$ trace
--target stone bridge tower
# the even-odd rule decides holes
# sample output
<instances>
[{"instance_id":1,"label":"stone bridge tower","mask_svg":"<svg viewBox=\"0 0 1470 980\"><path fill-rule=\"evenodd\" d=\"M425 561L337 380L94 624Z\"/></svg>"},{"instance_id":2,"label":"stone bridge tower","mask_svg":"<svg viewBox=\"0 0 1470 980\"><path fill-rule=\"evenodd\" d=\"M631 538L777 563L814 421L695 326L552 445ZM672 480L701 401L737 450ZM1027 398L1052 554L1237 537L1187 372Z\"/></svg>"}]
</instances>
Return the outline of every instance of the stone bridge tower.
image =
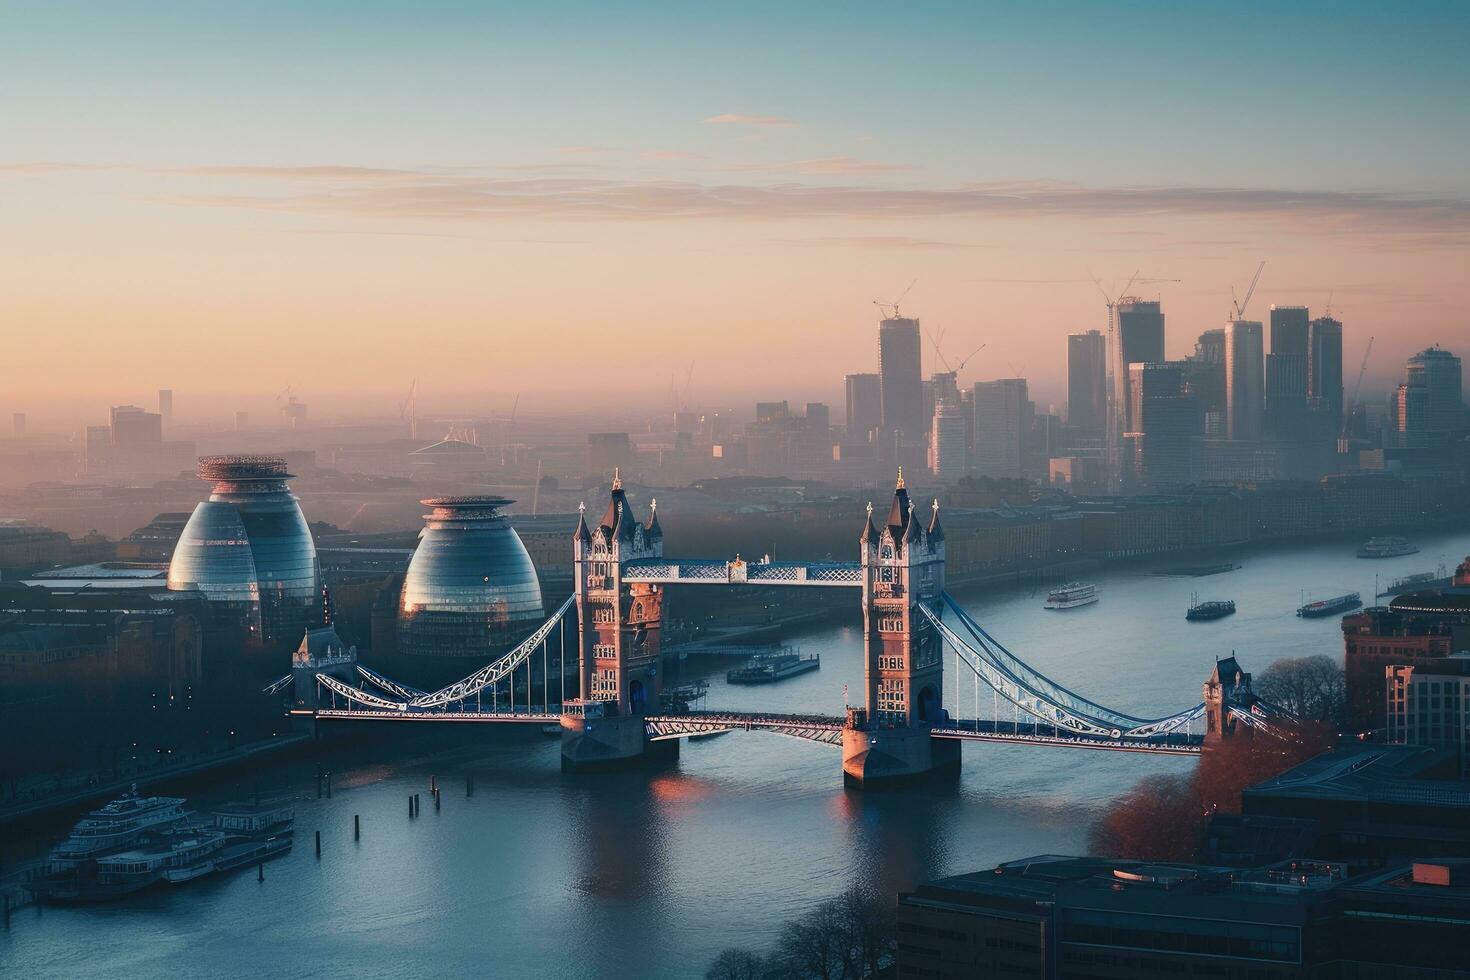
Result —
<instances>
[{"instance_id":1,"label":"stone bridge tower","mask_svg":"<svg viewBox=\"0 0 1470 980\"><path fill-rule=\"evenodd\" d=\"M1235 736L1242 731L1249 733L1249 729L1237 721L1230 712L1233 708L1249 711L1255 699L1251 686L1251 674L1242 670L1233 655L1218 662L1203 686L1203 698L1206 718L1205 743L1210 744Z\"/></svg>"},{"instance_id":2,"label":"stone bridge tower","mask_svg":"<svg viewBox=\"0 0 1470 980\"><path fill-rule=\"evenodd\" d=\"M614 474L608 505L598 525L588 526L583 508L573 539L574 592L577 606L580 698L568 706L563 718L563 768L579 769L608 767L635 761L648 750L643 715L658 711L661 686L660 641L664 593L658 584L624 583L622 577L624 562L662 557L662 536L654 503L647 524L636 520L622 486L620 475ZM677 742L659 743L660 748L677 753Z\"/></svg>"},{"instance_id":3,"label":"stone bridge tower","mask_svg":"<svg viewBox=\"0 0 1470 980\"><path fill-rule=\"evenodd\" d=\"M931 738L930 729L943 721L942 638L920 611L921 603L938 614L944 589L945 548L937 501L923 522L910 500L900 470L889 514L882 525L875 524L871 504L860 541L863 582L865 705L850 709L844 739L844 781L851 786L867 786L959 771L959 743Z\"/></svg>"}]
</instances>

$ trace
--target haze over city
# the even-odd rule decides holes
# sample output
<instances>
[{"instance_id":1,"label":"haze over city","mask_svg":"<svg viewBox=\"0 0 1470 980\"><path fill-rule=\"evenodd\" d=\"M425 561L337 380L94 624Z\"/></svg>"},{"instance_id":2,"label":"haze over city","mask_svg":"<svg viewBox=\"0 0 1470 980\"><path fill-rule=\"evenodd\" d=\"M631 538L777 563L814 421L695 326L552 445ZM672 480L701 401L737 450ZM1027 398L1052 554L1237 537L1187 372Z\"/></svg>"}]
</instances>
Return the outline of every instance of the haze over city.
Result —
<instances>
[{"instance_id":1,"label":"haze over city","mask_svg":"<svg viewBox=\"0 0 1470 980\"><path fill-rule=\"evenodd\" d=\"M585 977L642 980L1470 979L1470 418L1463 363L1470 346L1470 5L1444 2L644 2L62 0L0 9L0 977Z\"/></svg>"},{"instance_id":2,"label":"haze over city","mask_svg":"<svg viewBox=\"0 0 1470 980\"><path fill-rule=\"evenodd\" d=\"M504 410L516 390L530 413L581 403L664 405L668 377L695 361L698 388L715 402L788 392L835 401L839 379L872 357L873 300L891 300L917 279L903 306L957 348L989 345L967 372L974 379L1027 375L1040 403L1064 401L1059 350L1066 334L1106 323L1094 276L1115 290L1133 273L1183 281L1138 291L1167 304L1173 357L1201 330L1222 324L1260 258L1269 262L1254 303L1328 304L1350 328L1344 358L1355 365L1368 335L1380 338L1367 388L1386 390L1407 353L1464 336L1470 225L1466 86L1463 6L1427 3L1399 13L1370 4L1193 6L1062 4L1047 11L966 4L844 6L843 13L759 3L718 10L675 5L341 4L57 4L0 12L6 53L0 97L8 123L0 177L7 219L5 321L28 354L0 365L0 409L80 416L190 377L208 380L180 411L226 417L293 384L326 412L388 411L416 376L422 405L441 412ZM611 369L591 394L566 375L576 354Z\"/></svg>"}]
</instances>

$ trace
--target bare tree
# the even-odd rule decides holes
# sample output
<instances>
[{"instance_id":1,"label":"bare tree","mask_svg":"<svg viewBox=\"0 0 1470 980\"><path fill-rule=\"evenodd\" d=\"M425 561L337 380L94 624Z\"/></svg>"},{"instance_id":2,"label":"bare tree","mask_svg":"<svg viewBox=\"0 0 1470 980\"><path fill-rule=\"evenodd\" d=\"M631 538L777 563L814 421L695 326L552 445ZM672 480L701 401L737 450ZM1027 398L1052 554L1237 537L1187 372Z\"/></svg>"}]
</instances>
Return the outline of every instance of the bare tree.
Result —
<instances>
[{"instance_id":1,"label":"bare tree","mask_svg":"<svg viewBox=\"0 0 1470 980\"><path fill-rule=\"evenodd\" d=\"M773 964L764 957L751 951L734 948L727 948L718 955L705 974L706 980L771 980L777 975Z\"/></svg>"},{"instance_id":2,"label":"bare tree","mask_svg":"<svg viewBox=\"0 0 1470 980\"><path fill-rule=\"evenodd\" d=\"M1302 720L1335 723L1341 719L1345 704L1345 681L1343 669L1329 656L1316 655L1279 660L1268 667L1255 679L1255 691L1262 698L1288 710Z\"/></svg>"}]
</instances>

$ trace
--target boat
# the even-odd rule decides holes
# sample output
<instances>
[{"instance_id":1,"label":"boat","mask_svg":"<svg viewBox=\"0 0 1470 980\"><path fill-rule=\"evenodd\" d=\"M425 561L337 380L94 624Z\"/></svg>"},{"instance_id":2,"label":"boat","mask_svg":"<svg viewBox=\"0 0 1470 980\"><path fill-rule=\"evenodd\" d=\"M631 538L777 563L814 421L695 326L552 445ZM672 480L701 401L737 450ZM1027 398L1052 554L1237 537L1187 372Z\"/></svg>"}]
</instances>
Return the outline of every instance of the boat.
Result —
<instances>
[{"instance_id":1,"label":"boat","mask_svg":"<svg viewBox=\"0 0 1470 980\"><path fill-rule=\"evenodd\" d=\"M1437 571L1417 573L1393 579L1384 591L1379 592L1378 596L1395 596L1403 593L1431 589L1447 587L1452 584L1452 579L1441 566Z\"/></svg>"},{"instance_id":2,"label":"boat","mask_svg":"<svg viewBox=\"0 0 1470 980\"><path fill-rule=\"evenodd\" d=\"M1157 575L1193 577L1202 577L1229 572L1243 567L1234 561L1216 564L1193 566L1177 566L1153 572Z\"/></svg>"},{"instance_id":3,"label":"boat","mask_svg":"<svg viewBox=\"0 0 1470 980\"><path fill-rule=\"evenodd\" d=\"M1045 603L1045 609L1056 610L1068 609L1091 604L1100 601L1095 585L1071 582L1051 590Z\"/></svg>"},{"instance_id":4,"label":"boat","mask_svg":"<svg viewBox=\"0 0 1470 980\"><path fill-rule=\"evenodd\" d=\"M1372 537L1357 550L1357 557L1367 559L1379 559L1403 556L1418 553L1418 547L1403 537L1396 536Z\"/></svg>"},{"instance_id":5,"label":"boat","mask_svg":"<svg viewBox=\"0 0 1470 980\"><path fill-rule=\"evenodd\" d=\"M1361 596L1355 592L1333 598L1306 603L1299 607L1296 612L1298 617L1307 618L1318 618L1325 617L1348 611L1362 606Z\"/></svg>"},{"instance_id":6,"label":"boat","mask_svg":"<svg viewBox=\"0 0 1470 980\"><path fill-rule=\"evenodd\" d=\"M804 657L797 653L785 653L752 658L745 666L728 671L726 677L728 684L756 684L771 683L814 670L820 667L819 655Z\"/></svg>"},{"instance_id":7,"label":"boat","mask_svg":"<svg viewBox=\"0 0 1470 980\"><path fill-rule=\"evenodd\" d=\"M165 882L185 882L213 872L215 868L212 858L225 846L227 835L206 827L175 827L167 830L150 832L135 846L99 858L72 878L70 882L35 891L38 899L54 904L78 904L111 901Z\"/></svg>"},{"instance_id":8,"label":"boat","mask_svg":"<svg viewBox=\"0 0 1470 980\"><path fill-rule=\"evenodd\" d=\"M1187 621L1208 621L1222 618L1236 612L1235 602L1231 600L1211 600L1200 602L1196 593L1186 614Z\"/></svg>"},{"instance_id":9,"label":"boat","mask_svg":"<svg viewBox=\"0 0 1470 980\"><path fill-rule=\"evenodd\" d=\"M146 833L179 825L186 817L184 798L139 796L135 784L128 794L89 813L78 822L68 837L54 848L50 856L50 864L58 870L78 866L110 852L120 850L140 840Z\"/></svg>"}]
</instances>

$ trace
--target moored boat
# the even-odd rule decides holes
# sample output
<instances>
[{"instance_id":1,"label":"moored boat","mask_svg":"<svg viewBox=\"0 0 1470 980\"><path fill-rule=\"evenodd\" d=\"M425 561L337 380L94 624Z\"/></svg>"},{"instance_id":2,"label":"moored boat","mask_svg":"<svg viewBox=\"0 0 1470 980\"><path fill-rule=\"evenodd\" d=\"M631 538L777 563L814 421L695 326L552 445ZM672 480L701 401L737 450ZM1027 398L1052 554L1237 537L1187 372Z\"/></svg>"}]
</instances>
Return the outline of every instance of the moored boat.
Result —
<instances>
[{"instance_id":1,"label":"moored boat","mask_svg":"<svg viewBox=\"0 0 1470 980\"><path fill-rule=\"evenodd\" d=\"M1297 616L1304 618L1319 618L1333 615L1360 607L1362 603L1360 593L1356 592L1323 600L1305 603L1296 610Z\"/></svg>"},{"instance_id":2,"label":"moored boat","mask_svg":"<svg viewBox=\"0 0 1470 980\"><path fill-rule=\"evenodd\" d=\"M1198 601L1197 594L1192 599L1192 603L1186 614L1186 620L1191 621L1206 621L1218 619L1234 614L1236 610L1235 602L1231 600L1218 600Z\"/></svg>"},{"instance_id":3,"label":"moored boat","mask_svg":"<svg viewBox=\"0 0 1470 980\"><path fill-rule=\"evenodd\" d=\"M1069 609L1096 603L1099 599L1096 587L1090 584L1071 582L1053 589L1049 594L1045 604L1045 609L1056 610Z\"/></svg>"},{"instance_id":4,"label":"moored boat","mask_svg":"<svg viewBox=\"0 0 1470 980\"><path fill-rule=\"evenodd\" d=\"M745 666L728 671L726 677L728 684L756 684L771 683L814 670L818 669L820 665L819 655L804 657L796 653L787 653L753 658Z\"/></svg>"}]
</instances>

